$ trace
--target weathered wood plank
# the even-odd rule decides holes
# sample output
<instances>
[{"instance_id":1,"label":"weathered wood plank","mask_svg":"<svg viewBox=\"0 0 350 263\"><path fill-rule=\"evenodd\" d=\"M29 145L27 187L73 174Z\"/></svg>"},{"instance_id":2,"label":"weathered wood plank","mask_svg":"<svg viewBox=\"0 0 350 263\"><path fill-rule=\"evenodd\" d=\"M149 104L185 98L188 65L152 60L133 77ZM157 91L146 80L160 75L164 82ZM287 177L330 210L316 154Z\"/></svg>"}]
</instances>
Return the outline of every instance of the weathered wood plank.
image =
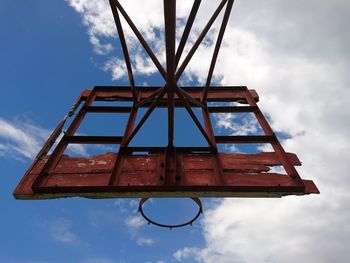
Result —
<instances>
[{"instance_id":1,"label":"weathered wood plank","mask_svg":"<svg viewBox=\"0 0 350 263\"><path fill-rule=\"evenodd\" d=\"M281 165L275 153L247 154L234 154L220 153L219 157L222 165L225 182L219 184L213 166L213 156L209 154L196 154L182 153L182 168L177 170L178 174L177 185L164 185L161 163L164 158L163 154L129 155L124 156L119 179L117 185L107 186L117 155L116 153L107 153L102 155L81 158L64 155L55 168L41 183L34 193L32 187L33 183L40 173L47 160L47 156L38 161L31 171L27 172L14 192L15 197L21 199L40 199L73 196L81 196L97 198L113 197L152 196L177 196L180 192L185 196L191 194L195 196L249 196L253 197L262 196L281 196L289 194L307 194L319 192L312 182L304 180L305 188L292 178L286 175L271 173L265 173L270 170L269 166ZM288 156L293 165L300 165L300 161L295 154L288 153Z\"/></svg>"}]
</instances>

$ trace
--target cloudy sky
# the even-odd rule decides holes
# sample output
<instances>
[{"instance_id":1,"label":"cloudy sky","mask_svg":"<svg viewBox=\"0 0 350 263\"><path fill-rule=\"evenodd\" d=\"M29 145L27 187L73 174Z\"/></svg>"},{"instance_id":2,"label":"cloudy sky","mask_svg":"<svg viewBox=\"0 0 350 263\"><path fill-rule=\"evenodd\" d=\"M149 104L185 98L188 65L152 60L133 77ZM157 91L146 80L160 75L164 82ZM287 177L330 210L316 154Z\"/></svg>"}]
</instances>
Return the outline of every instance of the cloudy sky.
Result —
<instances>
[{"instance_id":1,"label":"cloudy sky","mask_svg":"<svg viewBox=\"0 0 350 263\"><path fill-rule=\"evenodd\" d=\"M127 77L108 1L104 0L37 0L21 1L1 0L0 5L0 32L2 36L0 68L2 101L0 108L0 165L1 169L0 192L1 203L0 232L0 263L47 263L70 262L75 263L166 262L348 262L350 242L349 162L350 156L350 111L347 104L350 93L349 83L350 5L349 0L300 0L292 1L270 0L239 0L235 2L215 71L214 83L224 85L246 85L257 90L260 96L260 107L268 117L273 129L283 134L285 150L297 153L304 165L298 169L303 178L313 179L321 191L320 195L274 199L227 199L205 200L206 210L201 220L191 228L169 231L149 226L142 221L135 210L137 200L88 200L80 199L37 201L14 201L12 191L55 124L63 117L82 90L97 85L127 84ZM136 1L120 1L164 64L164 39L161 34L163 25L163 6L161 0ZM203 85L219 24L217 22L193 58L180 83ZM162 80L129 29L125 26L127 40L130 45L138 85L162 84ZM207 1L203 0L186 51L190 48L219 1ZM181 33L192 1L182 0L177 2L178 32ZM228 116L217 116L215 125L218 131L236 133L238 128ZM87 148L71 149L71 154L86 154ZM163 214L171 213L164 202ZM248 126L239 131L249 133Z\"/></svg>"}]
</instances>

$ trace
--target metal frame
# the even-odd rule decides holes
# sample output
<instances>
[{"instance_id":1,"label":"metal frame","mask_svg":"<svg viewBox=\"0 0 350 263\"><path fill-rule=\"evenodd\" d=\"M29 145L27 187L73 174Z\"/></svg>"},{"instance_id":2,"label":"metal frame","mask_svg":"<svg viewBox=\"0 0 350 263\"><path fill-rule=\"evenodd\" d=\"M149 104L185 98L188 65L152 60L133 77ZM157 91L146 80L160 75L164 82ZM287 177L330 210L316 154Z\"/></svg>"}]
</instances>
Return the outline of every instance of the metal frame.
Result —
<instances>
[{"instance_id":1,"label":"metal frame","mask_svg":"<svg viewBox=\"0 0 350 263\"><path fill-rule=\"evenodd\" d=\"M14 193L17 198L29 199L34 198L45 198L76 195L89 197L134 196L148 197L153 196L265 196L281 196L289 194L301 194L318 193L316 186L310 181L302 180L294 166L300 163L291 161L291 156L285 152L257 105L258 97L255 91L243 86L219 87L211 87L211 81L222 41L234 0L222 0L184 59L180 65L181 57L201 2L200 0L195 0L177 50L175 45L176 13L176 0L164 0L164 8L166 59L166 68L163 67L144 38L118 0L109 0L123 52L130 83L129 87L97 87L83 92L67 116L61 121L36 158ZM57 168L64 157L63 153L69 144L119 144L119 153L108 157L110 169L98 178L91 179L90 183L81 184L82 173L69 171L73 164L66 163L66 172L57 172ZM201 87L180 87L177 83L198 48L218 16L226 6L213 53L205 86ZM120 18L120 14L124 18L157 68L166 83L161 87L136 87L129 53ZM215 136L211 122L210 114L222 112L250 112L254 114L265 135L245 136ZM88 112L103 113L129 113L129 118L123 135L113 136L80 136L74 135ZM168 109L168 141L165 147L130 147L129 144L155 109L161 107ZM267 164L262 161L266 155L249 156L230 154L236 164L226 160L224 156L218 152L217 144L226 143L270 143L274 149L272 165L282 165L288 175L265 174ZM207 147L175 147L174 142L174 112L177 107L185 108L207 142ZM122 175L125 164L133 162L133 152L146 152L141 159L151 155L159 167L153 171L159 178L146 186L141 183L147 176L142 174L135 185L125 185L125 179ZM189 177L193 170L184 168L184 163L209 157L212 162L212 179L206 179L196 183ZM47 155L48 151L61 132L66 121L80 105L81 108L51 154ZM109 101L113 100L132 101L132 107L93 106L93 102L100 100ZM235 101L248 104L247 106L236 106L214 107L208 106L207 102L226 102ZM136 124L136 118L139 107L148 109ZM204 126L192 109L201 108ZM207 168L196 172L200 178ZM240 171L229 175L230 170ZM59 180L52 180L56 176L61 176ZM92 168L90 174L95 173Z\"/></svg>"}]
</instances>

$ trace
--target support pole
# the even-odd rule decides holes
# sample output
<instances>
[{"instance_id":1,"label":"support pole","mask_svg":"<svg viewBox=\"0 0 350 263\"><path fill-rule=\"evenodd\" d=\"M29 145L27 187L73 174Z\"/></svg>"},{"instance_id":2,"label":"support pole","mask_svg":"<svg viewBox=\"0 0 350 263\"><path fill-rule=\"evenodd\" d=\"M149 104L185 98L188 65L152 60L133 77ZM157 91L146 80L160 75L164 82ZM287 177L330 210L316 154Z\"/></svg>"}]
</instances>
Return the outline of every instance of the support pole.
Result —
<instances>
[{"instance_id":1,"label":"support pole","mask_svg":"<svg viewBox=\"0 0 350 263\"><path fill-rule=\"evenodd\" d=\"M166 61L166 66L167 70L166 77L166 81L168 89L167 95L168 95L167 102L168 100L168 147L173 147L174 145L174 91L176 83L174 75L175 73L175 46L176 24L176 0L164 0L164 17L165 27Z\"/></svg>"}]
</instances>

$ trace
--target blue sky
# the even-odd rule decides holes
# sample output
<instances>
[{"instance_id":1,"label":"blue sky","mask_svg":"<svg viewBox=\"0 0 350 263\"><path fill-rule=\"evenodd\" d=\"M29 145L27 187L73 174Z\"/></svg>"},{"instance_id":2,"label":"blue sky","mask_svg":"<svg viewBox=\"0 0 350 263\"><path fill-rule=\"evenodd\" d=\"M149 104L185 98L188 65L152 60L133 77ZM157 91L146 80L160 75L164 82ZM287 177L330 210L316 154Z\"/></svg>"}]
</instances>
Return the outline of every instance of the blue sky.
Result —
<instances>
[{"instance_id":1,"label":"blue sky","mask_svg":"<svg viewBox=\"0 0 350 263\"><path fill-rule=\"evenodd\" d=\"M126 85L127 80L121 61L120 51L107 3L103 0L37 0L21 1L1 0L0 5L0 69L2 102L0 108L0 209L0 263L49 263L190 262L332 262L337 254L337 262L347 262L349 257L350 233L348 160L350 156L349 129L350 112L347 108L350 58L347 44L350 39L348 29L350 4L345 0L325 1L315 0L286 2L273 0L261 1L252 0L236 1L219 58L215 78L216 83L224 85L246 85L257 90L261 97L260 106L268 117L273 129L279 133L287 150L298 154L304 165L299 170L302 177L314 180L322 192L320 196L290 197L279 199L226 199L204 200L205 214L191 227L169 230L149 226L138 217L136 199L114 200L93 200L76 198L40 201L18 201L13 198L12 192L46 137L67 112L83 89L99 85ZM156 15L162 7L161 1L150 0L147 8L131 0L123 2L158 55L163 55L163 50L158 39L163 17ZM152 65L127 30L126 39L134 45L131 51L138 84L162 84ZM159 200L146 207L160 219L171 220L195 213L195 207L188 201ZM210 35L205 45L198 50L183 79L183 83L200 83L206 75L214 35ZM235 133L249 133L252 123L248 117L239 128L229 115L220 115L215 120L216 132ZM184 144L201 142L197 131L189 129L189 118L184 114L178 114L178 134ZM190 39L191 44L216 2L203 1L203 7ZM187 14L188 2L178 1L178 14L182 18ZM141 134L147 141L154 142L149 129ZM81 133L96 131L92 122ZM75 149L74 154L82 154L87 149ZM154 115L155 122L162 117L162 113ZM157 129L159 137L167 130ZM111 132L113 128L110 123L106 128ZM186 138L182 135L186 132L192 132ZM175 206L172 212L166 204Z\"/></svg>"}]
</instances>

